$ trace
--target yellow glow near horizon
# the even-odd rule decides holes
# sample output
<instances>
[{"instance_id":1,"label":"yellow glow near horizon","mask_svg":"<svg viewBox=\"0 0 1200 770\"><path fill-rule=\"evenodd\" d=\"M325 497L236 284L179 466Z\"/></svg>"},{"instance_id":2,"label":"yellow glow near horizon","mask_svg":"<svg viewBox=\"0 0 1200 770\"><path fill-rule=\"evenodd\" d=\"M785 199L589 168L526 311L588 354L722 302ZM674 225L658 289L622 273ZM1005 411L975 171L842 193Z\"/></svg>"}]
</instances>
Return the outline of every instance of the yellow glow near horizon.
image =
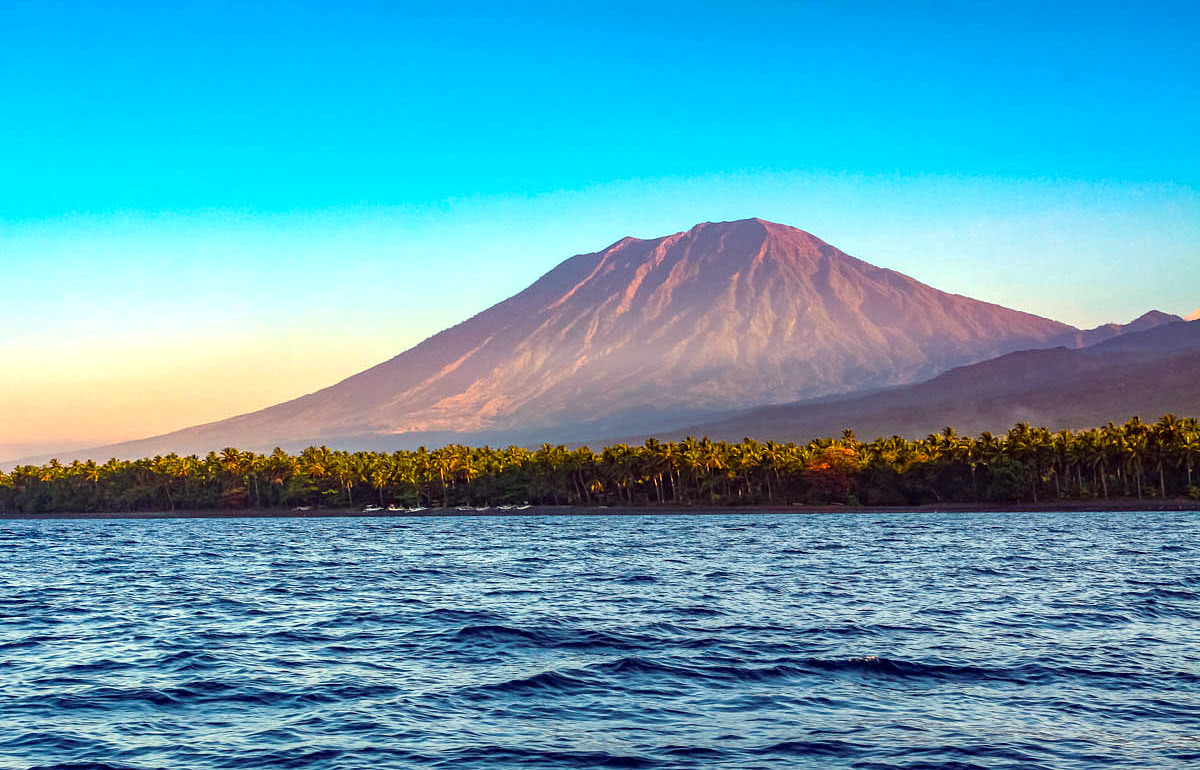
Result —
<instances>
[{"instance_id":1,"label":"yellow glow near horizon","mask_svg":"<svg viewBox=\"0 0 1200 770\"><path fill-rule=\"evenodd\" d=\"M323 388L391 356L380 343L337 344L332 340L313 341L321 352L316 355L295 345L273 344L257 336L218 348L156 343L132 351L124 344L68 350L46 347L19 357L23 366L0 370L0 447L23 444L99 445L155 435L260 409Z\"/></svg>"}]
</instances>

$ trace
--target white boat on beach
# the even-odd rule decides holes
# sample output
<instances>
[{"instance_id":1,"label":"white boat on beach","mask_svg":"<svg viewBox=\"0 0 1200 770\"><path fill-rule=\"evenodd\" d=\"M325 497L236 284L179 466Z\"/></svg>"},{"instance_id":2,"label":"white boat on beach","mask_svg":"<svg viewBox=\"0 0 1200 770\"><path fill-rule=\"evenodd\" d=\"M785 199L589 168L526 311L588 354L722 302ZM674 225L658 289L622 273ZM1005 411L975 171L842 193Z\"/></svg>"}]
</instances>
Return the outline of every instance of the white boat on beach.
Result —
<instances>
[{"instance_id":1,"label":"white boat on beach","mask_svg":"<svg viewBox=\"0 0 1200 770\"><path fill-rule=\"evenodd\" d=\"M363 510L363 512L378 512L384 510L382 506L368 505Z\"/></svg>"}]
</instances>

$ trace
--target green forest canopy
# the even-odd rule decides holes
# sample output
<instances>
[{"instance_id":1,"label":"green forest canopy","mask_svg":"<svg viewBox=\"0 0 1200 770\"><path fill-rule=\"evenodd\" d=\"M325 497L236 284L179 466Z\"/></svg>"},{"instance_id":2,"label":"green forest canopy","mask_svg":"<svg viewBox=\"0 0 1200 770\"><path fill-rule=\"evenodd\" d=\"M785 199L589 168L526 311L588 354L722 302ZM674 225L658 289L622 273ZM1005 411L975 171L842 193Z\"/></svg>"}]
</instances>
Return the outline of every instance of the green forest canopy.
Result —
<instances>
[{"instance_id":1,"label":"green forest canopy","mask_svg":"<svg viewBox=\"0 0 1200 770\"><path fill-rule=\"evenodd\" d=\"M865 443L846 430L840 438L815 439L805 444L762 442L747 438L738 443L689 438L674 443L647 439L643 446L613 445L598 451L544 445L539 449L450 446L389 453L334 451L322 445L291 455L278 448L266 455L230 448L202 457L169 455L130 461L50 463L17 467L10 474L0 473L0 512L66 512L315 507L350 508L367 504L420 506L493 505L512 503L595 505L768 505L845 503L877 506L1125 497L1200 497L1194 471L1200 460L1200 426L1197 419L1167 415L1150 425L1135 417L1123 424L1077 431L1053 431L1020 423L1003 435L960 436L951 428L916 441L894 436Z\"/></svg>"}]
</instances>

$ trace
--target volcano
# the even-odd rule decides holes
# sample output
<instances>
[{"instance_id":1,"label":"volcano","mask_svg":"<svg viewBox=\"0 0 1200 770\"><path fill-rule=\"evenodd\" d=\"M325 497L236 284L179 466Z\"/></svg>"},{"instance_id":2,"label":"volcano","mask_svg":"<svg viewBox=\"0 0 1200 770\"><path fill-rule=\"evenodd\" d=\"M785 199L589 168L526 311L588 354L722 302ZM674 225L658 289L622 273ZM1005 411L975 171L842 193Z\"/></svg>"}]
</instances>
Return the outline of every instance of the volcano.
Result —
<instances>
[{"instance_id":1,"label":"volcano","mask_svg":"<svg viewBox=\"0 0 1200 770\"><path fill-rule=\"evenodd\" d=\"M320 444L352 448L411 447L456 441L537 443L663 429L751 407L888 387L925 380L949 369L1022 349L1078 344L1080 330L1059 322L934 289L900 273L858 260L802 230L757 219L697 225L688 231L649 240L627 237L598 252L570 257L520 293L378 365L317 392L254 413L93 452L135 457L170 451L202 452L227 446L259 450Z\"/></svg>"}]
</instances>

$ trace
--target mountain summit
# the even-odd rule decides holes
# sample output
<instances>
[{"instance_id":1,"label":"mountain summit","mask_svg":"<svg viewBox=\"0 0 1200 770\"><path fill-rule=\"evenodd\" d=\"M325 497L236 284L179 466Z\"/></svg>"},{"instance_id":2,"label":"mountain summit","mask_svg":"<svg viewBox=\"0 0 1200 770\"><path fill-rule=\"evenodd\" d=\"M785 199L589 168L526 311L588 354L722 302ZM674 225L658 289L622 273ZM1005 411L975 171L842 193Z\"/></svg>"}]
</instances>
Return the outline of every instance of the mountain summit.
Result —
<instances>
[{"instance_id":1,"label":"mountain summit","mask_svg":"<svg viewBox=\"0 0 1200 770\"><path fill-rule=\"evenodd\" d=\"M125 455L172 451L202 451L232 445L244 448L296 447L309 443L362 446L367 437L392 446L475 440L536 442L678 426L696 417L755 406L902 384L930 378L948 369L1024 348L1074 344L1079 330L1065 324L937 290L897 272L859 261L805 231L757 219L697 225L688 231L649 240L625 237L602 251L568 258L524 291L384 362L321 391L251 414L113 448Z\"/></svg>"}]
</instances>

